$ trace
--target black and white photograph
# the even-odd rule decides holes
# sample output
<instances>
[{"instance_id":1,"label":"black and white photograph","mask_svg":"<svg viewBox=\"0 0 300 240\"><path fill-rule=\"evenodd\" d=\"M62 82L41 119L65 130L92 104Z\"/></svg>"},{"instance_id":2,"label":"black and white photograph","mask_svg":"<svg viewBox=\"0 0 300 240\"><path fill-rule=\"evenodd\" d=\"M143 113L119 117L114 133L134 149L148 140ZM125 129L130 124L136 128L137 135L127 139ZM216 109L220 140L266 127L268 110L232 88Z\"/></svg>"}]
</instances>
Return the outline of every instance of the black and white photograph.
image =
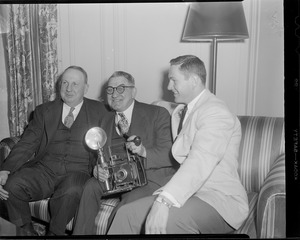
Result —
<instances>
[{"instance_id":1,"label":"black and white photograph","mask_svg":"<svg viewBox=\"0 0 300 240\"><path fill-rule=\"evenodd\" d=\"M189 238L290 238L300 236L300 211L299 203L300 177L298 172L299 104L300 3L296 0L244 0L239 1L117 2L46 2L4 1L0 6L0 237L55 238L142 238L153 237L173 239L182 236Z\"/></svg>"}]
</instances>

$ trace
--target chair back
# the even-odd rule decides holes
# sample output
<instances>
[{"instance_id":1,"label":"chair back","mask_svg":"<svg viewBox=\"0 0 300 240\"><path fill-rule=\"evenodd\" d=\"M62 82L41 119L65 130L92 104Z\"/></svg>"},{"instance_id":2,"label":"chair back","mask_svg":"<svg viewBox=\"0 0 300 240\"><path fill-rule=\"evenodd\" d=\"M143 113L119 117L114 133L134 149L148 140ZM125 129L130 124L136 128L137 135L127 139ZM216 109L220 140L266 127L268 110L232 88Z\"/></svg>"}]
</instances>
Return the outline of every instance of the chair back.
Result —
<instances>
[{"instance_id":1,"label":"chair back","mask_svg":"<svg viewBox=\"0 0 300 240\"><path fill-rule=\"evenodd\" d=\"M2 139L0 143L0 167L4 161L9 154L14 145L20 140L20 137L9 137Z\"/></svg>"},{"instance_id":2,"label":"chair back","mask_svg":"<svg viewBox=\"0 0 300 240\"><path fill-rule=\"evenodd\" d=\"M242 135L239 152L239 169L238 169L242 183L248 192L259 192L260 189L273 163L280 155L285 153L284 119L282 118L258 116L238 116L241 123Z\"/></svg>"}]
</instances>

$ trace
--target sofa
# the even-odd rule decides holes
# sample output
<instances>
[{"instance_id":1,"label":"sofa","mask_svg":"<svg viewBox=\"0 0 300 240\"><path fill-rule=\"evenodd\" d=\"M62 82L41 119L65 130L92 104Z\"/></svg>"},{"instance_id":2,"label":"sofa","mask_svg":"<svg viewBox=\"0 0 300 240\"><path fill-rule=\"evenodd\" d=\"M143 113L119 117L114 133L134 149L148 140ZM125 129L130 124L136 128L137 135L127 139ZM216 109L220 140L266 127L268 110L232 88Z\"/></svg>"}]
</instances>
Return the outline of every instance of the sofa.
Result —
<instances>
[{"instance_id":1,"label":"sofa","mask_svg":"<svg viewBox=\"0 0 300 240\"><path fill-rule=\"evenodd\" d=\"M238 234L246 234L251 238L284 238L286 235L286 204L285 177L285 142L284 119L277 117L253 116L238 116L241 123L242 131L242 136L239 153L239 173L241 181L247 191L250 211L248 217L240 228L234 232ZM105 234L107 229L106 223L109 215L114 207L119 202L119 198L110 198L103 200L97 216L95 220L97 227L97 235ZM50 220L48 209L48 198L40 201L30 203L31 212L33 219L46 223ZM4 139L0 143L0 166L15 144L19 139L19 137L9 137ZM152 103L164 107L171 113L176 106L176 104L164 101L156 101ZM72 219L66 228L67 231L72 231L74 219Z\"/></svg>"}]
</instances>

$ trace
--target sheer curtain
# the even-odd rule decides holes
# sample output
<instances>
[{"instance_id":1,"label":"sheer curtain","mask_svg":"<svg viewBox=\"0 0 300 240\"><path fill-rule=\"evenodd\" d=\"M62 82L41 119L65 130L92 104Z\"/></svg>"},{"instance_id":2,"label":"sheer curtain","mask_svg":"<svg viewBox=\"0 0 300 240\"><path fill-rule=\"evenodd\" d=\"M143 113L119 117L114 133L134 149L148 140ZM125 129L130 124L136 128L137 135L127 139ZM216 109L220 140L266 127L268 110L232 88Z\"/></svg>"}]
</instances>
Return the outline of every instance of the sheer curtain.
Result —
<instances>
[{"instance_id":1,"label":"sheer curtain","mask_svg":"<svg viewBox=\"0 0 300 240\"><path fill-rule=\"evenodd\" d=\"M11 4L1 6L7 13L7 33L3 34L7 73L8 105L8 112L10 135L15 136L21 135L28 123L30 116L37 105L55 98L55 87L58 69L57 50L57 8L56 4Z\"/></svg>"}]
</instances>

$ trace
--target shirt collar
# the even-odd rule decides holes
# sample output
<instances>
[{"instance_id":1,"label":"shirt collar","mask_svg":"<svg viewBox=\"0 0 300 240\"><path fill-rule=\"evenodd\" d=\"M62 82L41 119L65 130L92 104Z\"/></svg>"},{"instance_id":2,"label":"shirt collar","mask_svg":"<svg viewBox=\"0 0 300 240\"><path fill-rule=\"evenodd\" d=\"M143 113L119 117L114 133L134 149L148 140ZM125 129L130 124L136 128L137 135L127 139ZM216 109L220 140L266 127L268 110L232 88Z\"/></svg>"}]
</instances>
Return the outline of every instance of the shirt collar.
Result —
<instances>
[{"instance_id":1,"label":"shirt collar","mask_svg":"<svg viewBox=\"0 0 300 240\"><path fill-rule=\"evenodd\" d=\"M83 102L82 100L79 104L74 107L75 109L73 111L74 119L75 119L79 112L83 104ZM63 103L63 112L64 112L68 114L71 108L70 106L69 106L65 103Z\"/></svg>"},{"instance_id":2,"label":"shirt collar","mask_svg":"<svg viewBox=\"0 0 300 240\"><path fill-rule=\"evenodd\" d=\"M133 109L134 107L135 99L130 106L124 111L123 112L123 113L127 119L130 125L131 122ZM119 112L118 112L116 113L121 113Z\"/></svg>"},{"instance_id":3,"label":"shirt collar","mask_svg":"<svg viewBox=\"0 0 300 240\"><path fill-rule=\"evenodd\" d=\"M189 102L187 106L188 108L187 113L191 111L194 107L198 101L205 90L206 89L202 90L190 103Z\"/></svg>"}]
</instances>

